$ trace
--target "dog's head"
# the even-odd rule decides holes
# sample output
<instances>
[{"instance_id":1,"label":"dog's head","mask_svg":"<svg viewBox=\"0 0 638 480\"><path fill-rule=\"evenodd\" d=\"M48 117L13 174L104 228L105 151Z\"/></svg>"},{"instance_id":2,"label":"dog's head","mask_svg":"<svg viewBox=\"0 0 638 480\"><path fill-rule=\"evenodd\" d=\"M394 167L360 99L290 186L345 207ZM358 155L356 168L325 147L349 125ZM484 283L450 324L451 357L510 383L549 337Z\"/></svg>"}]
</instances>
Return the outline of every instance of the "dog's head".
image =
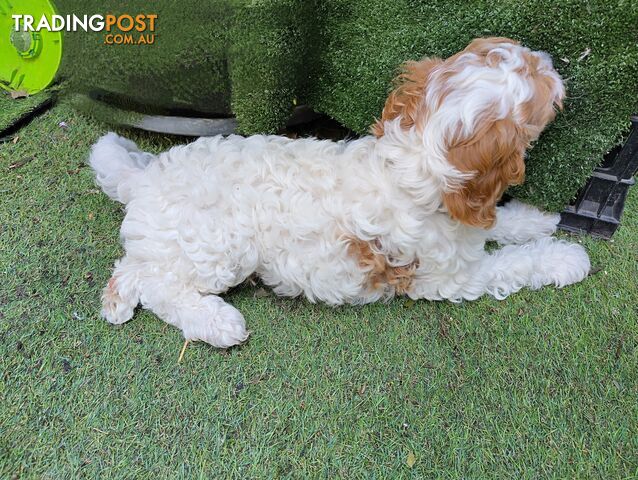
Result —
<instances>
[{"instance_id":1,"label":"dog's head","mask_svg":"<svg viewBox=\"0 0 638 480\"><path fill-rule=\"evenodd\" d=\"M507 187L524 181L524 152L555 115L555 107L561 108L565 92L562 80L553 67L551 59L545 52L534 52L507 38L485 38L474 40L467 48L446 60L426 58L418 62L407 62L397 80L397 86L387 99L381 119L371 128L374 135L383 137L388 127L414 131L426 150L445 157L446 162L466 176L462 184L450 186L443 194L443 203L452 218L469 225L486 228L494 224L496 204Z\"/></svg>"}]
</instances>

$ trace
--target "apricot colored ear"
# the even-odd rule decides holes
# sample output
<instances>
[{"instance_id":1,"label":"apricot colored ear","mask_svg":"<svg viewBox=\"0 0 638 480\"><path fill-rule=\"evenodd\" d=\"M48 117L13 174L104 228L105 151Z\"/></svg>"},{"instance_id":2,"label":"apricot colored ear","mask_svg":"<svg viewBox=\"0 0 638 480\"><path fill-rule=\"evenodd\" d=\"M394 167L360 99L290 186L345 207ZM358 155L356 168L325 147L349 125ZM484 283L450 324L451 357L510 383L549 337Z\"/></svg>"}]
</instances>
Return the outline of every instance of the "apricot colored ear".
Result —
<instances>
[{"instance_id":1,"label":"apricot colored ear","mask_svg":"<svg viewBox=\"0 0 638 480\"><path fill-rule=\"evenodd\" d=\"M444 193L443 202L451 217L467 225L484 228L491 228L495 221L497 203L508 186L522 183L525 171L524 154L527 143L523 134L512 120L504 119L487 123L469 138L457 142L448 148L448 162L462 172L475 174L473 178L463 184L463 186L454 191Z\"/></svg>"},{"instance_id":2,"label":"apricot colored ear","mask_svg":"<svg viewBox=\"0 0 638 480\"><path fill-rule=\"evenodd\" d=\"M417 62L411 61L402 65L402 72L395 79L395 89L388 95L381 117L372 127L372 134L378 137L383 136L385 122L401 116L401 128L408 129L423 120L423 97L429 76L433 68L442 63L440 58L425 58Z\"/></svg>"}]
</instances>

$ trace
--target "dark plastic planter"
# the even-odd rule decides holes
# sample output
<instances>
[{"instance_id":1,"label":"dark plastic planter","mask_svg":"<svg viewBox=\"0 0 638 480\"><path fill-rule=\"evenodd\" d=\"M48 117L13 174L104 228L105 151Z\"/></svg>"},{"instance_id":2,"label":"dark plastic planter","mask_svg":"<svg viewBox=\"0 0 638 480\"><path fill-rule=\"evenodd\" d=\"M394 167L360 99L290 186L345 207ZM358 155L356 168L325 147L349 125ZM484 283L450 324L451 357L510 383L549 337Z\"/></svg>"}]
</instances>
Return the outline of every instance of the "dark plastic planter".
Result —
<instances>
[{"instance_id":1,"label":"dark plastic planter","mask_svg":"<svg viewBox=\"0 0 638 480\"><path fill-rule=\"evenodd\" d=\"M597 167L585 186L580 191L575 202L562 212L559 227L565 230L574 232L587 233L600 238L609 239L620 225L620 221L629 187L635 183L634 175L638 172L638 115L633 115L631 119L632 126L629 137L624 145L609 152L601 165Z\"/></svg>"}]
</instances>

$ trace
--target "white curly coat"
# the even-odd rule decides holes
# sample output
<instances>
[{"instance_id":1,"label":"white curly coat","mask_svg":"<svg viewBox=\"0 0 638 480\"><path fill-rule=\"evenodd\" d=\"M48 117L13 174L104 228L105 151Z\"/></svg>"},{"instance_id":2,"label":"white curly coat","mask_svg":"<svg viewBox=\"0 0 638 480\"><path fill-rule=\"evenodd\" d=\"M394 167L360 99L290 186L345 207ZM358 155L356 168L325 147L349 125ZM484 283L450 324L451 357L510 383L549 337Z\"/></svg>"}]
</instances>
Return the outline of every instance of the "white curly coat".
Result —
<instances>
[{"instance_id":1,"label":"white curly coat","mask_svg":"<svg viewBox=\"0 0 638 480\"><path fill-rule=\"evenodd\" d=\"M450 132L442 125L463 118L463 128L472 130L490 99L471 100L476 92L459 84L455 90L463 102L440 103L444 121L423 131L402 129L399 118L386 122L384 136L336 142L312 138L300 139L260 135L201 138L189 145L179 146L157 156L140 151L134 143L110 132L93 146L90 162L97 174L97 182L110 197L127 205L121 233L126 256L116 262L113 276L104 291L102 315L116 325L130 320L138 302L181 330L187 340L202 340L221 348L244 342L248 335L243 314L218 296L255 273L279 295L290 296L304 295L310 300L336 305L347 303L361 304L391 298L396 292L395 284L370 285L370 267L361 263L348 247L353 238L366 243L391 266L414 265L413 275L405 292L412 299L447 300L475 299L487 293L501 300L524 287L536 289L544 285L564 286L585 279L591 265L582 246L551 238L559 218L513 200L497 210L495 226L487 229L466 225L450 217L441 201L443 193L459 187L471 176L447 163L444 139ZM507 115L515 110L526 94L524 80L513 81L511 70L503 66L488 79ZM498 241L504 248L488 253L484 248L486 240Z\"/></svg>"}]
</instances>

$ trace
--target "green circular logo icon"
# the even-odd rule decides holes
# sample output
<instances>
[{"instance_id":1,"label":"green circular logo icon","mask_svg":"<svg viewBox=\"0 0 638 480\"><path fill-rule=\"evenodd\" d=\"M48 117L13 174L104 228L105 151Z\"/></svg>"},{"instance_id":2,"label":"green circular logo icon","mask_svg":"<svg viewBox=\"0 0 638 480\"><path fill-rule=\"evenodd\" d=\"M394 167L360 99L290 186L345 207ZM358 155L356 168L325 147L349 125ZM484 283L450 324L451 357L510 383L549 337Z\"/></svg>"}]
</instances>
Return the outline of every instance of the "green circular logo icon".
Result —
<instances>
[{"instance_id":1,"label":"green circular logo icon","mask_svg":"<svg viewBox=\"0 0 638 480\"><path fill-rule=\"evenodd\" d=\"M30 94L36 93L46 88L54 79L60 65L62 57L62 33L42 29L34 32L42 16L46 16L50 25L52 16L57 13L50 0L0 0L0 88L13 91L25 91ZM17 24L14 15L29 15L34 19L32 28L25 28L25 24L22 19L18 19Z\"/></svg>"}]
</instances>

